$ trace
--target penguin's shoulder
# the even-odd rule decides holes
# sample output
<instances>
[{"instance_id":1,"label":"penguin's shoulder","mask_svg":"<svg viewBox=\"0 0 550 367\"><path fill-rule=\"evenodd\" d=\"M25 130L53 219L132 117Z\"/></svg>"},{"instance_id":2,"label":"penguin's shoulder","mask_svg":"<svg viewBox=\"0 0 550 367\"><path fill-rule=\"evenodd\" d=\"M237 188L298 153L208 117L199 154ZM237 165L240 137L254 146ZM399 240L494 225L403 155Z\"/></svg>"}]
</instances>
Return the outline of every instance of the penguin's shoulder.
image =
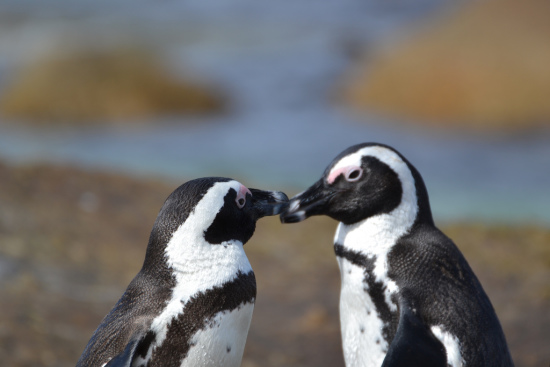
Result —
<instances>
[{"instance_id":1,"label":"penguin's shoulder","mask_svg":"<svg viewBox=\"0 0 550 367\"><path fill-rule=\"evenodd\" d=\"M105 318L100 326L117 330L124 330L125 326L130 327L129 331L130 335L135 329L142 329L144 325L149 326L153 318L157 316L165 306L166 302L171 296L173 287L172 283L166 284L159 282L157 278L150 276L142 270L136 276L131 282L121 297L110 312Z\"/></svg>"},{"instance_id":2,"label":"penguin's shoulder","mask_svg":"<svg viewBox=\"0 0 550 367\"><path fill-rule=\"evenodd\" d=\"M128 356L132 357L141 344L147 341L147 334L153 320L161 311L165 301L170 295L170 289L160 286L153 281L141 271L132 281L114 307L104 318L88 343L77 366L88 366L103 365L108 359L115 360L114 355L118 364Z\"/></svg>"},{"instance_id":3,"label":"penguin's shoulder","mask_svg":"<svg viewBox=\"0 0 550 367\"><path fill-rule=\"evenodd\" d=\"M415 226L412 231L398 239L388 255L392 274L396 277L409 282L433 283L434 286L450 283L458 289L480 286L477 279L463 255L454 242L436 227L431 225ZM417 275L411 279L410 273L412 272Z\"/></svg>"},{"instance_id":4,"label":"penguin's shoulder","mask_svg":"<svg viewBox=\"0 0 550 367\"><path fill-rule=\"evenodd\" d=\"M470 266L454 242L434 226L425 226L420 230L412 231L398 241L388 256L390 278L394 278L400 289L400 302L407 302L408 306L430 331L431 335L438 330L448 337L438 337L439 341L454 339L459 346L461 356L467 364L493 366L501 365L511 366L511 362L503 333L490 300ZM493 361L485 358L491 355L495 356Z\"/></svg>"},{"instance_id":5,"label":"penguin's shoulder","mask_svg":"<svg viewBox=\"0 0 550 367\"><path fill-rule=\"evenodd\" d=\"M145 359L150 342L154 336L146 327L142 328L138 328L131 336L127 344L122 348L125 348L121 352L110 359L105 365L105 367L131 367L137 355L141 355Z\"/></svg>"},{"instance_id":6,"label":"penguin's shoulder","mask_svg":"<svg viewBox=\"0 0 550 367\"><path fill-rule=\"evenodd\" d=\"M423 314L435 324L442 320L453 323L455 318L460 318L462 314L465 319L476 320L481 320L486 313L494 313L492 306L475 274L462 254L453 241L434 226L426 226L417 231L413 231L399 240L392 249L388 256L389 272L390 277L395 280L401 290L402 296L407 297L413 307Z\"/></svg>"}]
</instances>

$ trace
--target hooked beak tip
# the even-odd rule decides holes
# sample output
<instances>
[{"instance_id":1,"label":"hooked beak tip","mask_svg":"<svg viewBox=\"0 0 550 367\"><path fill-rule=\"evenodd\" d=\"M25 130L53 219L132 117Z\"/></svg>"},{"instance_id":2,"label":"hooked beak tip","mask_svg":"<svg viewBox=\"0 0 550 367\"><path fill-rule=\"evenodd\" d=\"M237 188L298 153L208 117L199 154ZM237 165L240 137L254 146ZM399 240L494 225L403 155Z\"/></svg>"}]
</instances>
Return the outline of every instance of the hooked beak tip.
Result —
<instances>
[{"instance_id":1,"label":"hooked beak tip","mask_svg":"<svg viewBox=\"0 0 550 367\"><path fill-rule=\"evenodd\" d=\"M307 218L306 211L300 208L300 202L301 204L300 197L296 196L288 202L286 207L280 216L281 223L294 223L301 222Z\"/></svg>"},{"instance_id":2,"label":"hooked beak tip","mask_svg":"<svg viewBox=\"0 0 550 367\"><path fill-rule=\"evenodd\" d=\"M289 202L286 210L282 212L280 219L282 223L295 223L303 221L312 216L326 214L328 204L336 192L329 187L328 188L324 186L322 181L319 181L308 189L292 198Z\"/></svg>"},{"instance_id":3,"label":"hooked beak tip","mask_svg":"<svg viewBox=\"0 0 550 367\"><path fill-rule=\"evenodd\" d=\"M304 211L302 209L301 211L290 213L287 212L280 215L281 224L282 223L297 223L302 221L306 219L307 217Z\"/></svg>"},{"instance_id":4,"label":"hooked beak tip","mask_svg":"<svg viewBox=\"0 0 550 367\"><path fill-rule=\"evenodd\" d=\"M273 197L275 200L283 205L287 205L289 201L289 199L287 195L283 192L278 191L274 191L273 193Z\"/></svg>"},{"instance_id":5,"label":"hooked beak tip","mask_svg":"<svg viewBox=\"0 0 550 367\"><path fill-rule=\"evenodd\" d=\"M285 211L288 206L288 202L281 202L281 203L273 205L273 214L271 215L278 215Z\"/></svg>"},{"instance_id":6,"label":"hooked beak tip","mask_svg":"<svg viewBox=\"0 0 550 367\"><path fill-rule=\"evenodd\" d=\"M278 215L286 209L288 205L288 199L287 195L282 192L274 191L263 191L255 189L250 189L256 200L256 204L255 204L257 212L260 218L266 216Z\"/></svg>"},{"instance_id":7,"label":"hooked beak tip","mask_svg":"<svg viewBox=\"0 0 550 367\"><path fill-rule=\"evenodd\" d=\"M277 215L286 210L288 206L289 202L288 196L285 193L281 192L273 192L272 196L275 201L276 204L272 205L274 206L273 211L273 215Z\"/></svg>"}]
</instances>

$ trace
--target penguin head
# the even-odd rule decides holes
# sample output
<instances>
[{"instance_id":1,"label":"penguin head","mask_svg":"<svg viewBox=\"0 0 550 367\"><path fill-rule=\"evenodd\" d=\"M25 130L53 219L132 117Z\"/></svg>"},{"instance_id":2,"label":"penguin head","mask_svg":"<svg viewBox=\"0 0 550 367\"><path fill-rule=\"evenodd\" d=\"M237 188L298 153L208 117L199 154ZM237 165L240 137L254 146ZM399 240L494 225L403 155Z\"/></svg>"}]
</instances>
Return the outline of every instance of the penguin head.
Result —
<instances>
[{"instance_id":1,"label":"penguin head","mask_svg":"<svg viewBox=\"0 0 550 367\"><path fill-rule=\"evenodd\" d=\"M293 223L302 221L313 215L326 215L345 224L353 224L372 217L385 214L389 215L397 214L415 218L418 216L427 221L431 221L431 215L427 193L421 177L417 170L399 153L394 149L385 145L374 143L365 143L350 147L338 155L325 170L323 177L303 192L291 199L287 208L281 215L281 222L286 223Z\"/></svg>"},{"instance_id":2,"label":"penguin head","mask_svg":"<svg viewBox=\"0 0 550 367\"><path fill-rule=\"evenodd\" d=\"M288 201L287 197L283 192L267 191L255 189L249 189L237 181L227 178L210 177L201 178L186 182L169 195L159 213L153 229L153 234L161 242L167 243L178 230L183 230L187 237L205 241L210 244L215 245L230 241L238 241L244 244L250 239L254 232L256 221L264 216L277 215Z\"/></svg>"}]
</instances>

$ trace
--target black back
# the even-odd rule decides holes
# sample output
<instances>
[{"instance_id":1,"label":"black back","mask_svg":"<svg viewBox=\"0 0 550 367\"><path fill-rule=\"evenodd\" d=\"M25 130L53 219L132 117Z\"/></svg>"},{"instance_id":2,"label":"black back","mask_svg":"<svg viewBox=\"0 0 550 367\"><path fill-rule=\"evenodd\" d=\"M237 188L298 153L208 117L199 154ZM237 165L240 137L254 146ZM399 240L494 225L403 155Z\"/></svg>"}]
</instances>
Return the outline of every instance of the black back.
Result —
<instances>
[{"instance_id":1,"label":"black back","mask_svg":"<svg viewBox=\"0 0 550 367\"><path fill-rule=\"evenodd\" d=\"M434 226L417 222L410 233L399 240L388 255L389 276L396 281L400 289L400 298L406 301L410 308L416 310L417 314L425 324L435 326L440 325L448 332L460 339L461 354L466 366L514 366L511 358L502 328L490 301L469 265L454 243Z\"/></svg>"}]
</instances>

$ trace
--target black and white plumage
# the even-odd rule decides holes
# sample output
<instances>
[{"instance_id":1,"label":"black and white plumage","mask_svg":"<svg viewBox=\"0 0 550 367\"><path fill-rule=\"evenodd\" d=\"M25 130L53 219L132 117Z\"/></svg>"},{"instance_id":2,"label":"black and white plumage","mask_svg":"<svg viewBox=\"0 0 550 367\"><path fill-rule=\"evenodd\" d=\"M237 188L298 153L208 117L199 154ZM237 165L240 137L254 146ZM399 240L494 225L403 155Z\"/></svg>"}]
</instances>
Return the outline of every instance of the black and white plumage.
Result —
<instances>
[{"instance_id":1,"label":"black and white plumage","mask_svg":"<svg viewBox=\"0 0 550 367\"><path fill-rule=\"evenodd\" d=\"M190 181L177 188L167 199L159 213L151 233L142 269L132 281L123 295L95 332L79 360L77 366L117 366L240 366L256 296L256 283L254 273L242 247L254 233L256 221L263 216L278 214L288 200L285 193L248 189L237 181L224 178L203 178Z\"/></svg>"},{"instance_id":2,"label":"black and white plumage","mask_svg":"<svg viewBox=\"0 0 550 367\"><path fill-rule=\"evenodd\" d=\"M436 228L433 221L426 187L418 171L399 153L389 146L373 143L366 143L350 147L335 158L319 181L290 200L288 209L281 214L281 221L288 223L299 222L313 215L327 215L340 222L335 235L334 246L341 273L340 315L342 339L346 366L435 366L500 366L513 366L503 331L492 306L480 283L465 259L453 242Z\"/></svg>"}]
</instances>

